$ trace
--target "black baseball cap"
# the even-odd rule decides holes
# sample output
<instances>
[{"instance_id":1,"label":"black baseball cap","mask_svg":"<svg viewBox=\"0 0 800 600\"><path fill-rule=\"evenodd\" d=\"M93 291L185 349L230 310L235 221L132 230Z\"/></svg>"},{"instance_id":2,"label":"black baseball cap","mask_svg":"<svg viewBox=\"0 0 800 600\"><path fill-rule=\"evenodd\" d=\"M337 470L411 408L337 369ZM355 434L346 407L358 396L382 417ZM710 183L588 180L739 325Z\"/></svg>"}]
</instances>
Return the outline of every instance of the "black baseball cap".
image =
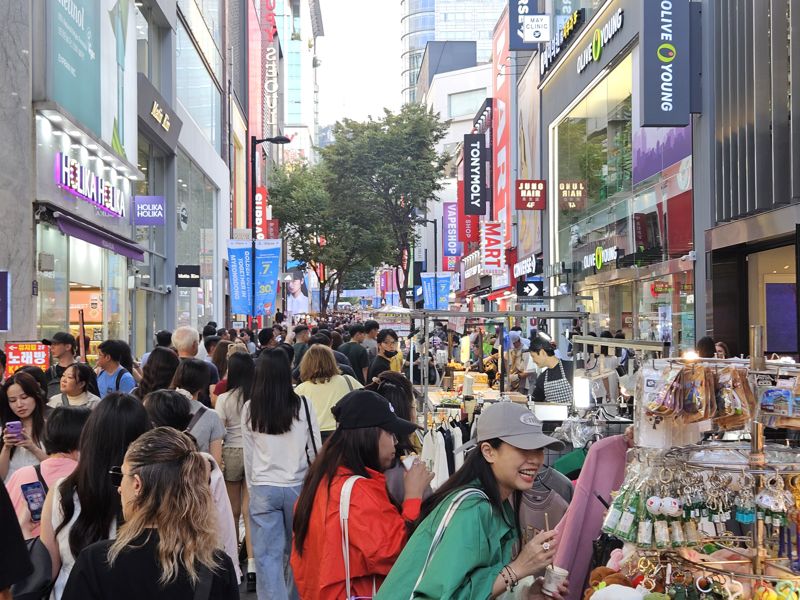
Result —
<instances>
[{"instance_id":1,"label":"black baseball cap","mask_svg":"<svg viewBox=\"0 0 800 600\"><path fill-rule=\"evenodd\" d=\"M42 339L41 343L46 345L59 344L67 344L74 348L77 344L75 337L71 333L65 332L57 332L49 339Z\"/></svg>"},{"instance_id":2,"label":"black baseball cap","mask_svg":"<svg viewBox=\"0 0 800 600\"><path fill-rule=\"evenodd\" d=\"M373 391L360 389L353 391L345 395L331 410L338 423L338 427L342 429L356 429L372 427L379 427L400 437L408 436L418 428L415 424L396 416L393 406L384 397Z\"/></svg>"}]
</instances>

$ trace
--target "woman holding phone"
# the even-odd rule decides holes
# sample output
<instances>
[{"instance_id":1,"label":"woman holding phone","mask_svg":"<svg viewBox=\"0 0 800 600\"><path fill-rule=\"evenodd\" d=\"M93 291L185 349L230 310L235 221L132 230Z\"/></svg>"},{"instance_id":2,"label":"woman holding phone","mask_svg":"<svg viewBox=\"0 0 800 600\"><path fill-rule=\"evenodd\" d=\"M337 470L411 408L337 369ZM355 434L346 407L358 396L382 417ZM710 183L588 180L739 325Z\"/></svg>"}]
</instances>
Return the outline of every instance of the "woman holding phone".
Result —
<instances>
[{"instance_id":1,"label":"woman holding phone","mask_svg":"<svg viewBox=\"0 0 800 600\"><path fill-rule=\"evenodd\" d=\"M3 429L3 435L0 441L0 477L5 481L19 468L38 464L47 458L43 443L45 422L44 414L45 408L45 394L34 377L26 373L15 373L4 382L0 389L0 423Z\"/></svg>"},{"instance_id":2,"label":"woman holding phone","mask_svg":"<svg viewBox=\"0 0 800 600\"><path fill-rule=\"evenodd\" d=\"M538 470L544 462L544 448L562 448L561 442L542 433L542 423L524 406L508 402L500 402L485 408L477 425L476 437L463 446L463 450L473 448L462 467L441 486L423 505L416 529L388 575L375 600L402 598L430 599L447 598L451 599L494 598L514 589L523 578L540 572L551 563L558 544L555 531L542 531L523 546L518 511L522 492L532 487ZM564 581L557 587L552 597L558 599L565 596L568 587ZM538 582L526 598L542 598ZM522 549L512 558L515 544Z\"/></svg>"}]
</instances>

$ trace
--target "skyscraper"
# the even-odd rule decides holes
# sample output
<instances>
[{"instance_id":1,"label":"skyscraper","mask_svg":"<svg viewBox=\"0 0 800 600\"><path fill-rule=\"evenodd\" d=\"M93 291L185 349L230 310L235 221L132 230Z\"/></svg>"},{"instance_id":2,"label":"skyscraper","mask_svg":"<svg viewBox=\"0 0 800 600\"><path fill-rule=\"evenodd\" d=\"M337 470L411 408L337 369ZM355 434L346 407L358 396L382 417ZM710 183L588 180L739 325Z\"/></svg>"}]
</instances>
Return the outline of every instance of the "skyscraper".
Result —
<instances>
[{"instance_id":1,"label":"skyscraper","mask_svg":"<svg viewBox=\"0 0 800 600\"><path fill-rule=\"evenodd\" d=\"M491 60L492 31L505 4L505 0L401 0L403 9L401 19L403 48L402 52L403 70L403 102L416 102L416 80L427 42L432 41L464 40L477 42L477 59L479 63Z\"/></svg>"}]
</instances>

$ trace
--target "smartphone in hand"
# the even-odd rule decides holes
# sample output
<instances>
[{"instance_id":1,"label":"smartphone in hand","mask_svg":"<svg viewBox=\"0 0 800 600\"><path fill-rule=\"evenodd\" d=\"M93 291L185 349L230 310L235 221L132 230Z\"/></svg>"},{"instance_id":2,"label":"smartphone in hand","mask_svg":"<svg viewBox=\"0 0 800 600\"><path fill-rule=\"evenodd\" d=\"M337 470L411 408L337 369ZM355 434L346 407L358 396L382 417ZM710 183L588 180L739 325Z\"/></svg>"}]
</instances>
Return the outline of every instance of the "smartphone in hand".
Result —
<instances>
[{"instance_id":1,"label":"smartphone in hand","mask_svg":"<svg viewBox=\"0 0 800 600\"><path fill-rule=\"evenodd\" d=\"M22 484L21 489L28 506L32 521L38 523L41 519L41 517L46 495L42 482L36 481L31 483Z\"/></svg>"},{"instance_id":2,"label":"smartphone in hand","mask_svg":"<svg viewBox=\"0 0 800 600\"><path fill-rule=\"evenodd\" d=\"M21 421L10 421L6 423L5 429L5 433L18 439L22 436L23 427Z\"/></svg>"}]
</instances>

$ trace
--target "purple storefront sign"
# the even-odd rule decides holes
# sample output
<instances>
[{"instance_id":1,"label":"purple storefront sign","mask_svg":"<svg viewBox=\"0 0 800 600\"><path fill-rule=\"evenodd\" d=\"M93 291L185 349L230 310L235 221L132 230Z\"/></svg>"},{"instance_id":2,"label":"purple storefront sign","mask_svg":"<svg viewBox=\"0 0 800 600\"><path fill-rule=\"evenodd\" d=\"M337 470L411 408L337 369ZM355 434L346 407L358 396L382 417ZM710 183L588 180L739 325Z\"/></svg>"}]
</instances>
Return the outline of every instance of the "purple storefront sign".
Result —
<instances>
[{"instance_id":1,"label":"purple storefront sign","mask_svg":"<svg viewBox=\"0 0 800 600\"><path fill-rule=\"evenodd\" d=\"M165 202L163 196L134 196L134 225L139 226L165 226Z\"/></svg>"},{"instance_id":2,"label":"purple storefront sign","mask_svg":"<svg viewBox=\"0 0 800 600\"><path fill-rule=\"evenodd\" d=\"M685 127L672 127L652 128L638 127L634 129L632 142L633 148L633 166L632 181L634 185L662 171L692 154L692 129L690 125Z\"/></svg>"},{"instance_id":3,"label":"purple storefront sign","mask_svg":"<svg viewBox=\"0 0 800 600\"><path fill-rule=\"evenodd\" d=\"M8 271L0 271L0 331L8 331L10 328L10 314L11 294L10 275Z\"/></svg>"}]
</instances>

